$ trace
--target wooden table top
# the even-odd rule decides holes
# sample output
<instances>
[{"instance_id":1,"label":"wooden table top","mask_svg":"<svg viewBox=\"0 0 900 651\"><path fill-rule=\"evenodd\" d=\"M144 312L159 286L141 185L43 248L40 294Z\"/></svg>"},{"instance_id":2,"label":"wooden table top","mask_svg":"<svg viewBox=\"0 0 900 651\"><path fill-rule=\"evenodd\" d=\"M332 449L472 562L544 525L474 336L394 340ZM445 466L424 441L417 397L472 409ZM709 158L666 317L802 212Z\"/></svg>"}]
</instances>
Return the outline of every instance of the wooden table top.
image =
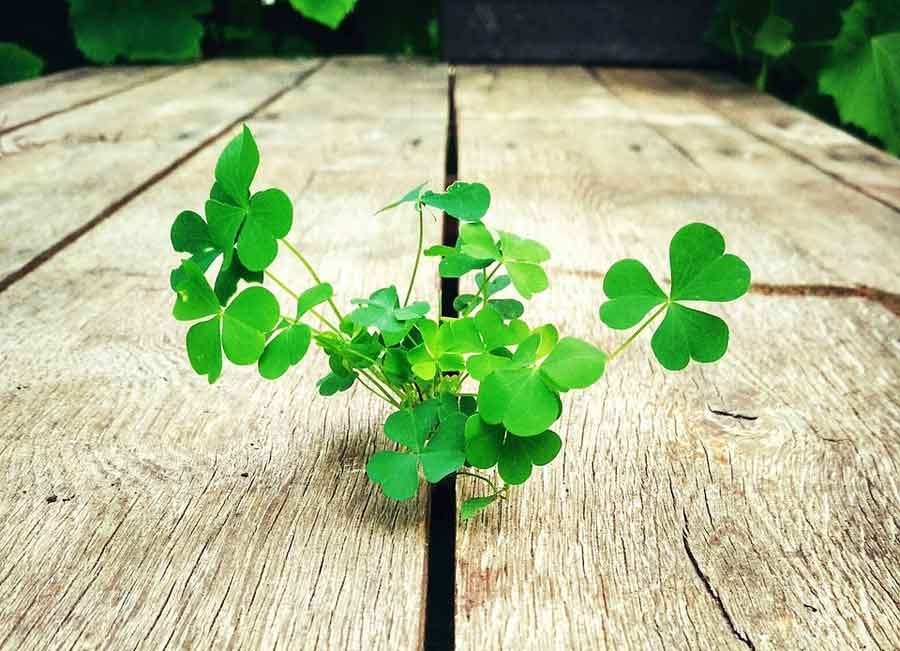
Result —
<instances>
[{"instance_id":1,"label":"wooden table top","mask_svg":"<svg viewBox=\"0 0 900 651\"><path fill-rule=\"evenodd\" d=\"M462 66L361 57L320 60L219 60L182 67L88 69L0 88L0 469L0 648L422 648L427 593L453 607L454 639L430 639L434 648L485 649L891 649L900 641L900 161L730 78L711 72L568 67ZM234 367L213 388L190 370L184 350L184 327L171 319L169 225L179 210L203 206L218 152L244 121L253 128L263 158L256 182L286 188L296 205L294 238L335 285L340 302L404 278L415 231L403 214L372 217L379 206L423 181L440 188L451 175L489 185L493 198L489 222L548 244L551 288L533 301L528 318L611 349L622 336L601 326L602 274L619 257L638 257L664 278L668 240L679 226L699 219L717 227L754 272L750 295L719 310L733 326L729 353L721 363L670 374L649 362L649 336L609 369L600 384L569 398L557 430L565 442L562 455L503 504L457 527L451 584L429 590L428 551L453 549L448 540L429 540L428 520L453 516L423 490L409 503L388 502L364 475L366 458L386 445L381 426L389 408L357 389L328 400L314 391L327 361L318 354L274 384ZM439 286L436 265L426 265L416 292L431 298ZM475 493L470 478L455 481L459 500ZM441 222L428 223L427 241L440 242Z\"/></svg>"}]
</instances>

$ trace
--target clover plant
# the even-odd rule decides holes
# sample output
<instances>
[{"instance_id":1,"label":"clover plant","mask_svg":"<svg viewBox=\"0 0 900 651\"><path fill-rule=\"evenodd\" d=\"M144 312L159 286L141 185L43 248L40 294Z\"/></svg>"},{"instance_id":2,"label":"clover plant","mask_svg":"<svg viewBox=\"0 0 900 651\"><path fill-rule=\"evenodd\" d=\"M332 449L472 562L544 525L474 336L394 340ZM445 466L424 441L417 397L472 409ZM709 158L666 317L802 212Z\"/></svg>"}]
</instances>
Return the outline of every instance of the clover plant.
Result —
<instances>
[{"instance_id":1,"label":"clover plant","mask_svg":"<svg viewBox=\"0 0 900 651\"><path fill-rule=\"evenodd\" d=\"M417 187L378 213L409 205L416 218L418 236L411 276L403 293L392 285L338 303L332 286L321 279L310 262L287 238L294 218L290 199L279 189L251 190L260 156L250 130L245 127L222 151L203 217L194 211L181 212L172 225L171 238L175 251L189 255L171 274L175 319L194 322L186 332L187 355L192 368L213 384L223 371L223 357L238 365L256 365L262 378L276 379L301 362L314 342L327 355L329 372L318 381L318 392L327 397L357 385L389 404L393 410L383 426L391 445L373 455L366 465L367 476L392 500L405 500L416 496L423 478L432 484L454 473L482 479L487 494L463 502L460 515L464 520L499 499L557 456L564 442L552 428L562 414L564 392L590 387L602 377L606 367L651 324L662 318L651 339L653 353L665 369L680 370L693 361L707 363L720 359L727 350L729 330L722 319L684 304L693 301L730 302L748 291L751 271L739 257L725 253L724 239L714 228L695 222L677 231L670 245L671 287L667 295L641 262L629 258L615 263L604 277L603 288L608 300L600 306L600 320L613 329L637 329L617 348L608 354L589 341L560 334L554 324L528 325L522 302L550 286L545 268L551 253L539 242L504 231L492 232L484 223L491 195L483 184L456 182L440 193ZM413 300L413 289L422 256L438 258L442 277L473 276L476 289L453 300L458 316L438 315L426 301ZM430 207L461 221L457 242L423 248L424 213ZM310 275L309 287L291 288L268 269L281 249L294 256ZM264 284L271 283L292 298L286 308ZM222 258L210 284L207 274L217 259Z\"/></svg>"}]
</instances>

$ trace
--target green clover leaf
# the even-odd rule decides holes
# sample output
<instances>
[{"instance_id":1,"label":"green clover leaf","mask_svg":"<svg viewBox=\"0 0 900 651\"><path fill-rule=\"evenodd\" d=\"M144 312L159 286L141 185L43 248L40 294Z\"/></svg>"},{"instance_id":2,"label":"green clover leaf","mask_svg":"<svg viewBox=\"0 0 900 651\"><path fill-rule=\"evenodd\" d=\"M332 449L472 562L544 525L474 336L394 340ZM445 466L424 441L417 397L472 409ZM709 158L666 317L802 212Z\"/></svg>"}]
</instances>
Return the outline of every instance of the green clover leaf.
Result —
<instances>
[{"instance_id":1,"label":"green clover leaf","mask_svg":"<svg viewBox=\"0 0 900 651\"><path fill-rule=\"evenodd\" d=\"M459 411L451 411L441 416L441 401L429 400L411 409L404 409L390 415L384 424L385 435L408 450L404 452L378 452L367 462L366 471L370 479L381 486L385 495L392 499L403 500L415 496L418 484L418 467L421 466L423 475L428 482L435 483L462 467L465 462L465 427L467 416Z\"/></svg>"},{"instance_id":2,"label":"green clover leaf","mask_svg":"<svg viewBox=\"0 0 900 651\"><path fill-rule=\"evenodd\" d=\"M412 189L401 198L385 206L376 212L375 214L379 214L393 209L405 203L410 203L418 201L424 187L428 183L424 182Z\"/></svg>"},{"instance_id":3,"label":"green clover leaf","mask_svg":"<svg viewBox=\"0 0 900 651\"><path fill-rule=\"evenodd\" d=\"M205 208L211 238L215 245L224 251L226 264L230 264L232 252L236 240L238 256L243 264L251 271L261 271L271 264L278 252L277 240L286 236L290 230L293 219L293 210L290 200L283 191L276 189L269 189L254 194L249 200L249 205L244 207L212 199L207 200Z\"/></svg>"},{"instance_id":4,"label":"green clover leaf","mask_svg":"<svg viewBox=\"0 0 900 651\"><path fill-rule=\"evenodd\" d=\"M321 283L306 290L298 296L296 316L298 320L305 314L317 306L330 300L333 296L333 287L328 283Z\"/></svg>"},{"instance_id":5,"label":"green clover leaf","mask_svg":"<svg viewBox=\"0 0 900 651\"><path fill-rule=\"evenodd\" d=\"M561 402L557 392L548 387L539 370L535 368L516 368L509 367L498 369L486 377L480 385L478 396L478 409L484 421L490 424L502 424L509 431L519 436L534 436L542 432L558 419L561 413Z\"/></svg>"},{"instance_id":6,"label":"green clover leaf","mask_svg":"<svg viewBox=\"0 0 900 651\"><path fill-rule=\"evenodd\" d=\"M565 337L557 343L539 369L544 377L555 388L562 391L578 388L586 388L592 385L603 375L606 359L605 353L588 342L572 337Z\"/></svg>"},{"instance_id":7,"label":"green clover leaf","mask_svg":"<svg viewBox=\"0 0 900 651\"><path fill-rule=\"evenodd\" d=\"M215 168L215 177L220 190L227 196L234 205L245 208L249 207L249 188L255 176L259 163L259 153L258 148L250 130L245 123L241 132L228 143L220 155Z\"/></svg>"},{"instance_id":8,"label":"green clover leaf","mask_svg":"<svg viewBox=\"0 0 900 651\"><path fill-rule=\"evenodd\" d=\"M551 462L558 454L562 446L561 438L551 430L543 430L535 436L521 437L506 431L503 426L487 423L479 412L467 418L465 429L465 453L467 461L475 468L488 469L496 465L502 479L509 484L521 484L530 477L534 465L542 466Z\"/></svg>"},{"instance_id":9,"label":"green clover leaf","mask_svg":"<svg viewBox=\"0 0 900 651\"><path fill-rule=\"evenodd\" d=\"M609 299L600 307L600 318L608 326L618 329L630 328L639 323L656 306L662 306L641 328L658 316L664 309L667 313L662 323L653 335L651 346L659 362L668 370L684 369L691 359L704 363L719 360L727 350L729 334L727 325L718 317L681 305L678 301L698 301L725 302L734 300L745 294L750 285L751 273L745 262L734 254L726 254L724 237L715 229L702 223L692 223L680 229L670 242L671 293L666 297L643 264L633 259L620 260L611 267L604 280L604 291Z\"/></svg>"},{"instance_id":10,"label":"green clover leaf","mask_svg":"<svg viewBox=\"0 0 900 651\"><path fill-rule=\"evenodd\" d=\"M223 311L216 296L198 265L189 259L181 264L173 315L177 320L188 321L214 315L213 319L195 325L188 331L187 342L188 357L196 373L207 375L211 384L219 377L222 365L221 358L223 350L230 361L238 365L256 363L263 353L268 335L279 321L280 309L276 298L266 289L260 286L249 287L236 297L227 308Z\"/></svg>"},{"instance_id":11,"label":"green clover leaf","mask_svg":"<svg viewBox=\"0 0 900 651\"><path fill-rule=\"evenodd\" d=\"M465 521L475 516L480 512L495 502L500 497L497 493L487 496L468 498L460 505L459 516L461 521Z\"/></svg>"},{"instance_id":12,"label":"green clover leaf","mask_svg":"<svg viewBox=\"0 0 900 651\"><path fill-rule=\"evenodd\" d=\"M488 188L480 183L468 183L457 181L447 188L445 192L439 193L428 191L421 195L420 199L422 203L436 208L461 221L470 222L480 222L488 210L491 198Z\"/></svg>"},{"instance_id":13,"label":"green clover leaf","mask_svg":"<svg viewBox=\"0 0 900 651\"><path fill-rule=\"evenodd\" d=\"M282 330L267 344L263 353L259 359L258 366L260 374L263 378L273 380L282 376L290 367L299 363L303 358L308 350L311 341L312 333L311 328L304 324L294 324Z\"/></svg>"}]
</instances>

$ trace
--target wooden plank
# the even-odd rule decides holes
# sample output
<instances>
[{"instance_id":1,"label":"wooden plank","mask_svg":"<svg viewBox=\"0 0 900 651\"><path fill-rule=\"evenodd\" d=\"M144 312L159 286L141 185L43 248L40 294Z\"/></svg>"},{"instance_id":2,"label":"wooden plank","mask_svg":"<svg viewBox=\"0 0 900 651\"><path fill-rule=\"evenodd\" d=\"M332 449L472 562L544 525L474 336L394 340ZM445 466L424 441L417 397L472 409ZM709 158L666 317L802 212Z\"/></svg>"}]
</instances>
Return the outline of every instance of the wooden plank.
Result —
<instances>
[{"instance_id":1,"label":"wooden plank","mask_svg":"<svg viewBox=\"0 0 900 651\"><path fill-rule=\"evenodd\" d=\"M699 152L713 151L724 136L739 138L707 113L675 116L624 103L609 88L582 78L565 93L574 103L582 87L585 101L598 107L596 116L561 121L545 114L544 69L496 68L491 92L496 113L485 117L465 108L481 103L483 68L458 69L459 178L487 182L494 196L487 223L547 242L552 252L550 290L536 297L525 312L530 323L556 322L563 333L584 337L609 351L625 338L598 322L603 272L619 257L645 260L656 278L667 277L667 244L677 226L700 219L716 225L754 271L755 288L740 302L712 308L732 325L731 349L722 363L669 374L653 363L647 335L607 368L606 377L592 389L566 397L564 415L556 428L566 442L561 457L511 494L509 502L462 526L457 542L457 648L690 648L695 649L894 648L900 640L898 578L900 416L897 342L900 326L887 291L882 302L851 295L795 296L782 282L812 288L836 278L847 283L881 281L896 288L895 277L877 269L891 266L891 240L898 232L882 225L884 205L854 194L856 216L839 215L820 206L851 201L840 184L802 186L826 195L805 201L803 218L832 234L840 228L846 249L813 250L777 213L790 180L761 183L757 156L730 157L731 163L714 168ZM769 148L763 153L771 175L796 174L808 184L806 168ZM506 84L514 89L516 119L503 119L502 99ZM458 483L460 500L484 490L467 479ZM580 77L574 68L559 76ZM851 260L862 250L866 261Z\"/></svg>"},{"instance_id":2,"label":"wooden plank","mask_svg":"<svg viewBox=\"0 0 900 651\"><path fill-rule=\"evenodd\" d=\"M0 87L0 135L8 133L25 125L72 109L81 107L173 73L179 68L171 66L135 66L111 68L79 68Z\"/></svg>"},{"instance_id":3,"label":"wooden plank","mask_svg":"<svg viewBox=\"0 0 900 651\"><path fill-rule=\"evenodd\" d=\"M275 60L261 66L255 61L216 61L188 68L152 83L144 84L100 102L14 132L4 142L4 152L0 160L0 200L7 210L0 230L0 278L10 275L87 223L128 200L210 139L295 82L298 75L311 69L317 62Z\"/></svg>"},{"instance_id":4,"label":"wooden plank","mask_svg":"<svg viewBox=\"0 0 900 651\"><path fill-rule=\"evenodd\" d=\"M858 139L843 130L816 119L812 115L741 83L733 77L719 73L684 70L678 71L662 71L660 77L667 82L664 86L666 97L675 101L687 94L698 97L727 118L767 142L832 175L843 183L855 187L900 210L900 159Z\"/></svg>"},{"instance_id":5,"label":"wooden plank","mask_svg":"<svg viewBox=\"0 0 900 651\"><path fill-rule=\"evenodd\" d=\"M253 369L228 368L214 388L190 372L183 347L185 328L172 320L166 270L178 260L169 250L168 230L173 216L184 207L201 207L224 136L76 243L0 295L0 368L0 467L7 480L0 490L0 646L21 649L101 645L115 648L413 648L420 646L424 589L426 496L402 505L386 500L367 481L363 465L374 450L386 447L381 425L389 409L357 388L329 400L316 395L315 382L327 369L318 351L277 383L264 382ZM435 186L442 180L446 125L446 70L441 66L362 59L330 63L251 121L263 158L255 187L284 186L295 201L294 241L336 287L340 307L386 283L404 284L416 233L413 214L372 215L384 202L427 178ZM276 272L300 290L311 284L300 266L279 260ZM417 295L434 303L437 275L427 266L417 285ZM332 112L313 110L329 97L348 98ZM280 64L258 64L258 75L272 76ZM439 239L439 225L428 223L428 239Z\"/></svg>"}]
</instances>

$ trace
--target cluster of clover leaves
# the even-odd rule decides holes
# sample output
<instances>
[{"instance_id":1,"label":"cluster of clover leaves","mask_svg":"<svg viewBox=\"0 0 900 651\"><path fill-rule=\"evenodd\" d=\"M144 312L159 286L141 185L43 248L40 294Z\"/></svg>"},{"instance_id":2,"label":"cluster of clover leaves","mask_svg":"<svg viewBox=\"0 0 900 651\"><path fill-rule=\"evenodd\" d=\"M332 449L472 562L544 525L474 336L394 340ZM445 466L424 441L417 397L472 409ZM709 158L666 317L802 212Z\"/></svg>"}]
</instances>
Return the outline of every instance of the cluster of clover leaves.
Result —
<instances>
[{"instance_id":1,"label":"cluster of clover leaves","mask_svg":"<svg viewBox=\"0 0 900 651\"><path fill-rule=\"evenodd\" d=\"M213 383L222 374L223 356L236 365L257 365L261 377L275 380L303 359L313 340L328 356L329 372L317 382L320 394L328 396L360 385L395 408L384 424L384 433L399 448L375 453L365 466L368 475L390 499L403 500L416 496L421 476L432 484L454 473L483 479L488 493L463 502L460 515L465 520L508 493L509 487L527 481L536 466L548 464L559 454L563 441L550 427L561 417L563 392L590 387L603 375L605 367L651 323L665 315L652 338L652 348L661 365L674 371L686 367L690 361L713 362L725 355L729 329L720 318L684 305L683 301L731 301L745 293L750 283L750 270L740 258L726 253L724 239L714 228L697 222L681 228L670 243L671 291L666 295L642 263L628 258L612 265L602 284L608 299L600 308L600 319L614 329L638 329L610 355L590 342L570 336L561 337L553 324L531 327L521 318L525 308L518 298L498 296L510 287L524 300L549 287L543 265L551 256L543 244L502 231L493 234L482 222L490 203L490 193L483 184L456 182L441 193L419 186L379 213L409 203L417 216L419 241L409 284L402 301L395 285L378 289L366 298L351 298L352 310L343 314L334 299L332 286L322 280L302 253L286 240L294 218L290 199L279 189L249 191L259 163L259 152L246 126L221 152L204 217L190 210L178 214L171 229L174 250L189 255L171 274L175 319L195 322L186 333L187 354L192 368ZM474 293L462 294L453 301L458 315L429 318L430 304L410 299L422 255L440 258L439 271L445 277L474 276ZM457 244L423 249L423 212L429 206L461 221ZM295 256L311 276L311 287L295 292L268 269L281 246ZM292 298L292 308L285 314L277 298L263 284L267 279ZM206 273L221 255L221 263L211 286ZM495 469L500 480L481 472Z\"/></svg>"}]
</instances>

